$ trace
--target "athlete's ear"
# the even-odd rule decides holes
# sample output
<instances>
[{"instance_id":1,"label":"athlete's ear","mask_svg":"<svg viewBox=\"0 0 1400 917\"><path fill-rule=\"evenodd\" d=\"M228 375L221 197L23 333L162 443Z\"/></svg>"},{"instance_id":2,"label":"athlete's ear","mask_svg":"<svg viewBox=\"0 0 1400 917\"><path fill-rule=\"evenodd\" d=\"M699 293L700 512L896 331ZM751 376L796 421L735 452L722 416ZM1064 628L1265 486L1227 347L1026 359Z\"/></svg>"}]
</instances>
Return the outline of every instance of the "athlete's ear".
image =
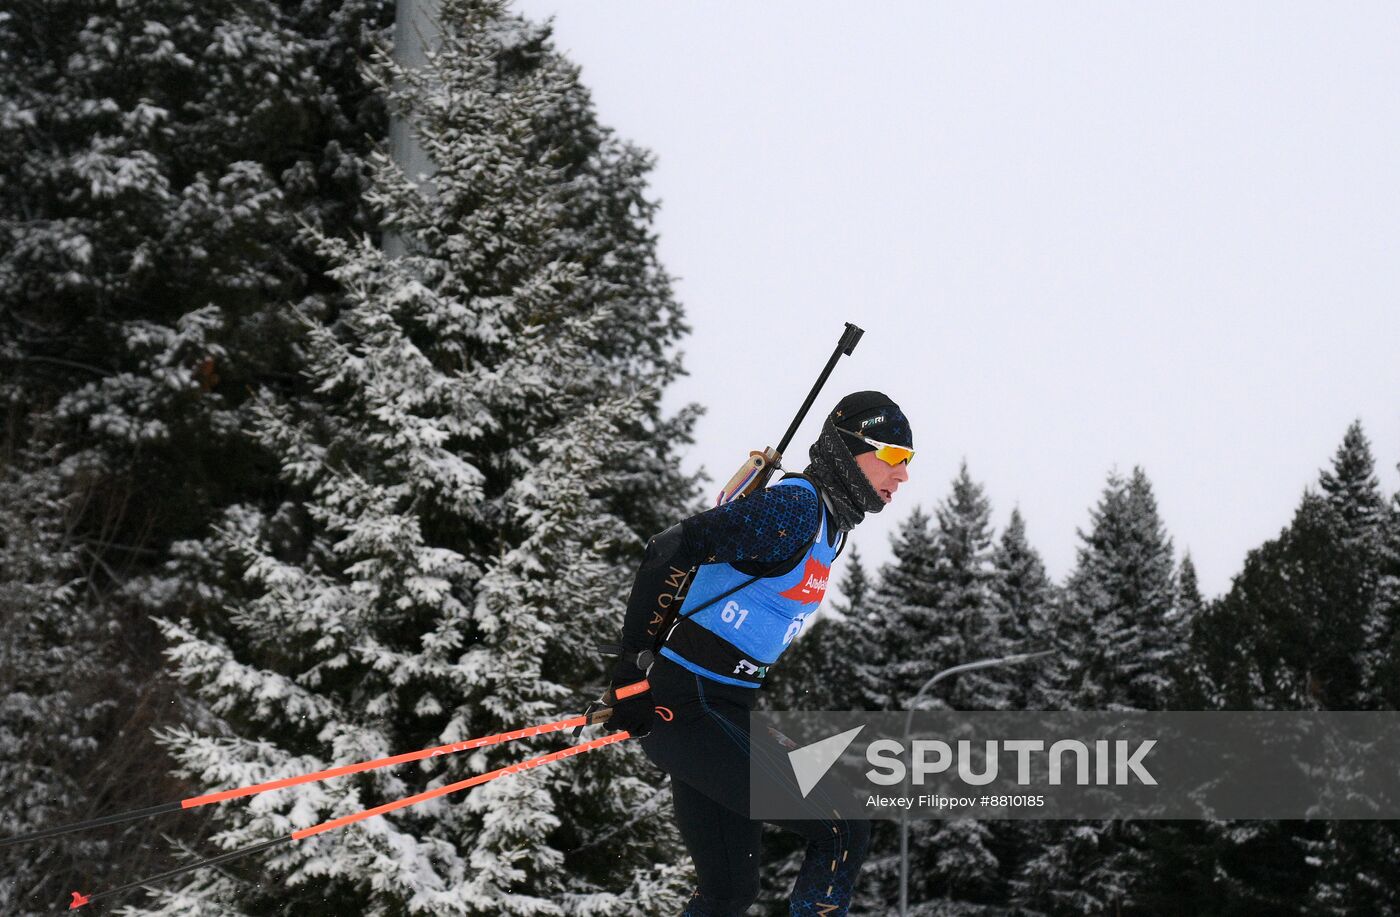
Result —
<instances>
[{"instance_id":1,"label":"athlete's ear","mask_svg":"<svg viewBox=\"0 0 1400 917\"><path fill-rule=\"evenodd\" d=\"M643 561L640 569L644 571L668 564L671 559L679 552L683 543L683 523L677 523L664 531L654 536L649 540Z\"/></svg>"}]
</instances>

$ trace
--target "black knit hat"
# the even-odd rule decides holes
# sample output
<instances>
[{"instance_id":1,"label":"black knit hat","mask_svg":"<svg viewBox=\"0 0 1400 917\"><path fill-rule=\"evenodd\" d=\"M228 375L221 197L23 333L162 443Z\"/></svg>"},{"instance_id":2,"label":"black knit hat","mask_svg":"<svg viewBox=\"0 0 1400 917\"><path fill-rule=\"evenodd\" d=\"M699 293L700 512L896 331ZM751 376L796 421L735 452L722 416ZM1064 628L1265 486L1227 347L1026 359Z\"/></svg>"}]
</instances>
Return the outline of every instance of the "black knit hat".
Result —
<instances>
[{"instance_id":1,"label":"black knit hat","mask_svg":"<svg viewBox=\"0 0 1400 917\"><path fill-rule=\"evenodd\" d=\"M908 420L894 401L882 393L877 391L863 391L850 394L840 400L829 416L834 426L881 442L913 448L912 433ZM846 443L853 455L875 450L872 446L857 439L847 437Z\"/></svg>"}]
</instances>

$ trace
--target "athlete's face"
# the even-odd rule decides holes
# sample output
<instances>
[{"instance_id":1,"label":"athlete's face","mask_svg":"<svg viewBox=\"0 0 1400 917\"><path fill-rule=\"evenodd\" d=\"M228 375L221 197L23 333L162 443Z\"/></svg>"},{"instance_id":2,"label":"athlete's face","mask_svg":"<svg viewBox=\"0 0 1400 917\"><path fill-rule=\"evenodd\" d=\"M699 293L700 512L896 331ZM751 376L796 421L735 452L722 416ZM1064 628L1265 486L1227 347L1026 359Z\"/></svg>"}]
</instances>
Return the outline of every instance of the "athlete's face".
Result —
<instances>
[{"instance_id":1,"label":"athlete's face","mask_svg":"<svg viewBox=\"0 0 1400 917\"><path fill-rule=\"evenodd\" d=\"M903 462L893 466L878 458L874 452L864 452L855 456L856 463L864 473L871 485L878 492L884 504L890 504L900 484L908 480L909 476L907 463Z\"/></svg>"}]
</instances>

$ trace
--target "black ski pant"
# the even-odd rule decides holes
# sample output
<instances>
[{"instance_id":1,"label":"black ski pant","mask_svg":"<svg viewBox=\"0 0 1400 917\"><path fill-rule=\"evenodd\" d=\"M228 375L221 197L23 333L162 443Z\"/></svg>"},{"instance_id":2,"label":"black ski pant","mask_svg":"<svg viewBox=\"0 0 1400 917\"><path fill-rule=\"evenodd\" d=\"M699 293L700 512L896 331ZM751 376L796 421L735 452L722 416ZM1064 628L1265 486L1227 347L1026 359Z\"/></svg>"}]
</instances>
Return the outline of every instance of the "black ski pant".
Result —
<instances>
[{"instance_id":1,"label":"black ski pant","mask_svg":"<svg viewBox=\"0 0 1400 917\"><path fill-rule=\"evenodd\" d=\"M672 712L673 719L654 718L651 733L640 740L650 760L671 776L673 800L679 830L695 865L699 887L681 917L742 917L759 894L760 840L763 823L749 818L749 763L751 689L733 688L705 679L663 658L657 660L649 675L654 702ZM868 821L838 819L832 816L769 822L807 839L806 855L789 899L793 917L842 917L847 914L856 878L868 851L870 830ZM813 799L813 816L821 815L822 802ZM761 735L758 741L777 741Z\"/></svg>"}]
</instances>

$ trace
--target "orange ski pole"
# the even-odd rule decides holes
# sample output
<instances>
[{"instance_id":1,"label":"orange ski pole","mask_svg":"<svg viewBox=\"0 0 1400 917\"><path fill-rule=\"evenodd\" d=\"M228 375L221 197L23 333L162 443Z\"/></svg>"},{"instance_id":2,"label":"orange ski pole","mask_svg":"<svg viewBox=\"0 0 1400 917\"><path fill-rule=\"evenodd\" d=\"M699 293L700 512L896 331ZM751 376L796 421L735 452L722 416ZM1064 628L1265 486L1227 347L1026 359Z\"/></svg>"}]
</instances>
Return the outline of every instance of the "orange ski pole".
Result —
<instances>
[{"instance_id":1,"label":"orange ski pole","mask_svg":"<svg viewBox=\"0 0 1400 917\"><path fill-rule=\"evenodd\" d=\"M221 863L346 826L362 820L456 792L512 774L540 766L630 738L630 733L624 731L597 738L585 743L535 757L451 784L296 831L289 835L231 851L89 896L74 890L69 906L70 910L78 909L97 899L111 896L206 866Z\"/></svg>"},{"instance_id":2,"label":"orange ski pole","mask_svg":"<svg viewBox=\"0 0 1400 917\"><path fill-rule=\"evenodd\" d=\"M78 822L0 840L0 847L49 838L82 830L110 825L255 795L275 790L488 746L524 738L593 725L606 721L611 712L607 707L584 714L552 722L378 759L334 767L311 773L269 781L244 787L208 793L177 801ZM649 685L644 681L617 690L618 700L648 689Z\"/></svg>"}]
</instances>

